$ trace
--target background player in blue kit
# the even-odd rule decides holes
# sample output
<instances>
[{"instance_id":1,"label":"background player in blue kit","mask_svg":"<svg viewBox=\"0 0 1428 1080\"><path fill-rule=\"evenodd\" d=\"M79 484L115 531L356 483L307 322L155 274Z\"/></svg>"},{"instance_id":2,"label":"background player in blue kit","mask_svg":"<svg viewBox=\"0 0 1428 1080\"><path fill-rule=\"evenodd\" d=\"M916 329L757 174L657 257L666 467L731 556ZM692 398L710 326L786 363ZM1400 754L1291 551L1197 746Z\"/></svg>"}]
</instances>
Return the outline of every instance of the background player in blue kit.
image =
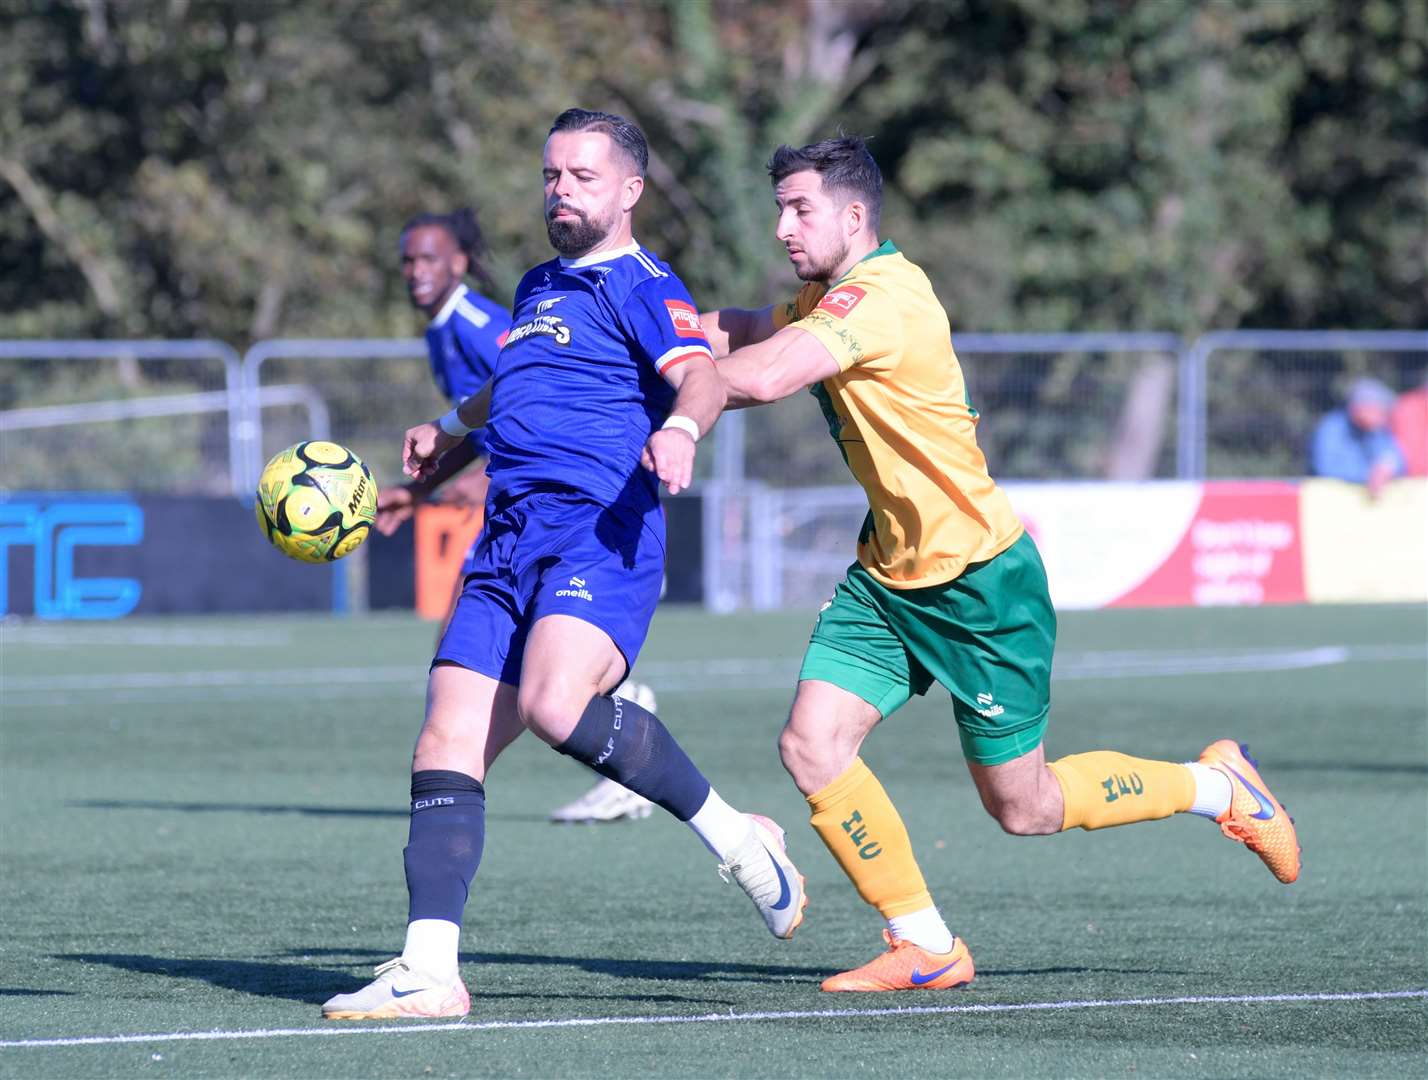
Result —
<instances>
[{"instance_id":1,"label":"background player in blue kit","mask_svg":"<svg viewBox=\"0 0 1428 1080\"><path fill-rule=\"evenodd\" d=\"M431 374L439 390L454 405L484 392L511 322L508 310L464 283L468 274L491 293L495 285L482 261L486 249L475 213L468 207L445 214L425 212L407 221L400 238L401 269L411 303L431 319L425 333ZM480 508L484 504L488 485L484 462L484 429L478 427L442 458L434 475L424 480L384 486L379 495L376 528L385 535L392 535L439 487L443 504ZM588 792L552 811L551 820L564 823L640 819L650 815L652 803L607 778L601 778ZM646 685L627 680L616 692L652 712L657 708L653 691ZM474 542L461 571L441 632L445 630L475 549Z\"/></svg>"},{"instance_id":2,"label":"background player in blue kit","mask_svg":"<svg viewBox=\"0 0 1428 1080\"><path fill-rule=\"evenodd\" d=\"M481 393L489 381L510 324L510 313L496 302L469 288L463 280L468 274L492 292L492 283L481 258L484 248L479 225L472 209L462 208L448 214L422 213L409 220L402 230L400 242L401 269L412 305L430 317L425 336L432 377L441 393L454 404ZM437 471L425 480L385 486L379 495L377 527L384 535L391 535L413 512L415 507L441 486L441 501L473 506L484 504L487 484L484 466L484 429L477 428L443 458Z\"/></svg>"},{"instance_id":3,"label":"background player in blue kit","mask_svg":"<svg viewBox=\"0 0 1428 1080\"><path fill-rule=\"evenodd\" d=\"M470 1001L457 966L461 918L485 839L485 773L504 748L528 727L556 750L635 790L688 824L720 860L720 872L743 887L775 936L788 939L802 920L803 880L783 850L782 829L767 819L739 812L722 800L656 716L607 691L623 681L647 634L663 576L665 535L657 485L676 493L691 482L697 439L713 425L726 397L693 302L670 268L632 239L632 212L642 192L649 153L640 128L618 116L571 108L556 118L543 154L548 237L560 256L527 272L516 292L512 325L495 371L487 427L489 511L461 597L430 669L426 714L413 757L410 833L404 857L410 903L403 955L381 966L373 983L325 1002L323 1015L336 1019L465 1015ZM474 401L406 433L407 472L424 481L480 417Z\"/></svg>"}]
</instances>

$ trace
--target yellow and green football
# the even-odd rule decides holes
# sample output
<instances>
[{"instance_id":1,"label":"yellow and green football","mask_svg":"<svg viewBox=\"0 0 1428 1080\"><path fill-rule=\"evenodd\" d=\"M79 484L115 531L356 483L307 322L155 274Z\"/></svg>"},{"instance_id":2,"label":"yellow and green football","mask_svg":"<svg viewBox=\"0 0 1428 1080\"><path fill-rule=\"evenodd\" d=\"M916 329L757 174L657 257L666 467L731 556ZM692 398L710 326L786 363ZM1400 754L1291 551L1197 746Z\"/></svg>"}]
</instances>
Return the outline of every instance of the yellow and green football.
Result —
<instances>
[{"instance_id":1,"label":"yellow and green football","mask_svg":"<svg viewBox=\"0 0 1428 1080\"><path fill-rule=\"evenodd\" d=\"M282 451L270 459L260 475L255 506L256 517L265 537L282 553L294 559L311 563L332 562L349 554L366 540L376 515L377 487L368 467L347 448L329 441L304 441Z\"/></svg>"}]
</instances>

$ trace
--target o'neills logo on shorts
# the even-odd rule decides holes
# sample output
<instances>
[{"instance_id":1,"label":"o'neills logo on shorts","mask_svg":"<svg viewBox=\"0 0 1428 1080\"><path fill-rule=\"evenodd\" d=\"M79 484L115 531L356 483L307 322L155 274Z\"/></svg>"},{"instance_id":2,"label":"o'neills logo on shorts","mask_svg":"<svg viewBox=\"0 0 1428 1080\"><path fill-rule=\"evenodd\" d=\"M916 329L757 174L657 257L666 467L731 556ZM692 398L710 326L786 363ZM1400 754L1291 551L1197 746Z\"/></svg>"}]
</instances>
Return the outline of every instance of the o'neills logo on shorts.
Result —
<instances>
[{"instance_id":1,"label":"o'neills logo on shorts","mask_svg":"<svg viewBox=\"0 0 1428 1080\"><path fill-rule=\"evenodd\" d=\"M674 300L665 300L665 305L668 310L676 335L680 337L704 337L704 331L697 310L692 306L683 302Z\"/></svg>"},{"instance_id":2,"label":"o'neills logo on shorts","mask_svg":"<svg viewBox=\"0 0 1428 1080\"><path fill-rule=\"evenodd\" d=\"M586 580L578 577L573 577L569 579L568 587L555 590L554 595L558 597L569 597L581 599L587 601L593 601L594 597L586 587Z\"/></svg>"},{"instance_id":3,"label":"o'neills logo on shorts","mask_svg":"<svg viewBox=\"0 0 1428 1080\"><path fill-rule=\"evenodd\" d=\"M820 309L826 311L835 317L842 318L849 314L865 296L865 290L859 287L850 285L840 287L826 294L817 306Z\"/></svg>"}]
</instances>

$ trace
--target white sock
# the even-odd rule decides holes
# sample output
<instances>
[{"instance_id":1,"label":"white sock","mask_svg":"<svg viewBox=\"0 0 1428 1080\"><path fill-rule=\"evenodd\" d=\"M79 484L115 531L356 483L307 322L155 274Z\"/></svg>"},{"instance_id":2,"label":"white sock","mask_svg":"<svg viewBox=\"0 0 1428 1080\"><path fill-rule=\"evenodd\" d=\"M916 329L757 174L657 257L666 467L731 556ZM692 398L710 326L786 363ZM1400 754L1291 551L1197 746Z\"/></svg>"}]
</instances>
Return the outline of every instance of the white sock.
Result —
<instances>
[{"instance_id":1,"label":"white sock","mask_svg":"<svg viewBox=\"0 0 1428 1080\"><path fill-rule=\"evenodd\" d=\"M893 917L887 920L888 927L894 938L909 941L930 952L942 954L950 952L953 947L954 938L935 906L931 906L906 915Z\"/></svg>"},{"instance_id":2,"label":"white sock","mask_svg":"<svg viewBox=\"0 0 1428 1080\"><path fill-rule=\"evenodd\" d=\"M1186 762L1186 767L1191 771L1195 781L1194 803L1188 812L1213 819L1220 817L1230 808L1232 797L1232 786L1228 777L1221 770L1196 762Z\"/></svg>"},{"instance_id":3,"label":"white sock","mask_svg":"<svg viewBox=\"0 0 1428 1080\"><path fill-rule=\"evenodd\" d=\"M408 924L402 957L413 969L438 978L454 980L457 974L460 928L458 924L443 919L417 919Z\"/></svg>"},{"instance_id":4,"label":"white sock","mask_svg":"<svg viewBox=\"0 0 1428 1080\"><path fill-rule=\"evenodd\" d=\"M728 805L712 788L705 802L688 823L713 854L724 863L748 839L752 831L752 825L747 816Z\"/></svg>"}]
</instances>

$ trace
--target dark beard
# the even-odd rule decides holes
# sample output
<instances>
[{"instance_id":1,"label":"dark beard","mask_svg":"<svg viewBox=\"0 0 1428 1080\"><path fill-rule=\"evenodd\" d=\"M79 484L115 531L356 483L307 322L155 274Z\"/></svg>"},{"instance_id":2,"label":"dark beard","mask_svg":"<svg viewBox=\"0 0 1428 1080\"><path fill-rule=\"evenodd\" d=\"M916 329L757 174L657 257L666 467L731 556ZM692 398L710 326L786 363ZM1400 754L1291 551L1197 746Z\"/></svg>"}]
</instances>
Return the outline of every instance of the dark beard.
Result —
<instances>
[{"instance_id":1,"label":"dark beard","mask_svg":"<svg viewBox=\"0 0 1428 1080\"><path fill-rule=\"evenodd\" d=\"M562 220L548 220L547 225L549 242L561 256L568 258L576 258L588 252L606 237L606 232L583 216L578 221Z\"/></svg>"},{"instance_id":2,"label":"dark beard","mask_svg":"<svg viewBox=\"0 0 1428 1080\"><path fill-rule=\"evenodd\" d=\"M820 282L831 285L834 272L846 258L850 249L850 245L845 243L839 251L822 263L816 265L810 262L808 266L802 271L796 271L797 276L802 280L813 282Z\"/></svg>"}]
</instances>

